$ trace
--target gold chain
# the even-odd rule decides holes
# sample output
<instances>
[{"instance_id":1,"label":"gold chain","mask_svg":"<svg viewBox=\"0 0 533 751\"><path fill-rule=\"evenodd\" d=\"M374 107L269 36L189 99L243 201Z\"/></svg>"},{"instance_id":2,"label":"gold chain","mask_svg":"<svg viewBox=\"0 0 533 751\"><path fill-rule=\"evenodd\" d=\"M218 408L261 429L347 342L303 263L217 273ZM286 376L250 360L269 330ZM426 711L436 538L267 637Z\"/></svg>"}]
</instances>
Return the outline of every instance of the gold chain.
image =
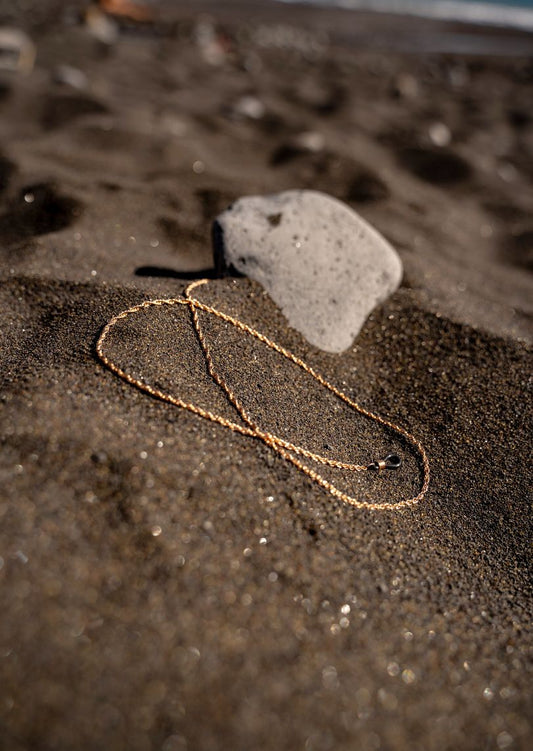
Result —
<instances>
[{"instance_id":1,"label":"gold chain","mask_svg":"<svg viewBox=\"0 0 533 751\"><path fill-rule=\"evenodd\" d=\"M352 400L302 360L275 342L243 322L192 297L190 292L198 286L206 284L207 279L194 282L187 287L183 298L157 299L145 301L126 310L113 317L104 327L96 344L97 355L107 368L126 382L153 397L182 408L240 434L259 439L296 467L333 496L357 508L363 509L399 511L415 505L420 502L428 490L430 474L428 457L421 443L405 429L367 410ZM394 468L399 465L399 458L391 456L389 465L385 460L366 465L358 465L331 459L296 445L260 428L250 416L230 387L216 370L199 318L198 310L212 315L230 324L239 330L255 338L299 367L355 411L397 433L413 446L421 459L423 480L420 492L415 497L392 503L377 503L357 499L342 491L312 468L304 464L298 457L304 457L320 464L339 469L357 472ZM111 329L120 321L150 307L183 305L189 308L194 326L212 378L223 391L246 425L240 425L191 403L173 396L134 377L116 365L104 351L104 344Z\"/></svg>"}]
</instances>

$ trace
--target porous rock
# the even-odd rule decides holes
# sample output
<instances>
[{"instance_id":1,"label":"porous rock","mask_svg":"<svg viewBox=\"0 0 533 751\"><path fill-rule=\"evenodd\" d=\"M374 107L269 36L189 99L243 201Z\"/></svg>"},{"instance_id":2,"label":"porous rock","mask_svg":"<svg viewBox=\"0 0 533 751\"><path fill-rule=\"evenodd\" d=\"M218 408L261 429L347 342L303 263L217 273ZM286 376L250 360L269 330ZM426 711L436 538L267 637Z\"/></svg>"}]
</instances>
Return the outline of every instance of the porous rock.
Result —
<instances>
[{"instance_id":1,"label":"porous rock","mask_svg":"<svg viewBox=\"0 0 533 751\"><path fill-rule=\"evenodd\" d=\"M398 254L380 234L353 210L335 198L317 191L292 190L273 195L243 197L218 216L214 225L215 266L220 274L235 271L259 282L281 309L291 326L298 330L310 343L326 351L340 352L350 347L371 311L398 288L402 275L402 265Z\"/></svg>"}]
</instances>

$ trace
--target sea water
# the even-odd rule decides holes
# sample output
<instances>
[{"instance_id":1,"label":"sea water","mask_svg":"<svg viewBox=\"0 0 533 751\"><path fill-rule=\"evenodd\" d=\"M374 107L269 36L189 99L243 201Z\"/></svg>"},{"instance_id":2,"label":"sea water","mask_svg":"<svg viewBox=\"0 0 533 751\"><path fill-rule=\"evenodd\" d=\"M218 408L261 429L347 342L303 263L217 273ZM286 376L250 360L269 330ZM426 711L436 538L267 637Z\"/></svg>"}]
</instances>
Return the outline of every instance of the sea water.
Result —
<instances>
[{"instance_id":1,"label":"sea water","mask_svg":"<svg viewBox=\"0 0 533 751\"><path fill-rule=\"evenodd\" d=\"M283 2L294 2L318 5L332 5L345 8L370 10L419 16L476 23L488 25L512 27L529 31L533 31L533 0L279 0Z\"/></svg>"}]
</instances>

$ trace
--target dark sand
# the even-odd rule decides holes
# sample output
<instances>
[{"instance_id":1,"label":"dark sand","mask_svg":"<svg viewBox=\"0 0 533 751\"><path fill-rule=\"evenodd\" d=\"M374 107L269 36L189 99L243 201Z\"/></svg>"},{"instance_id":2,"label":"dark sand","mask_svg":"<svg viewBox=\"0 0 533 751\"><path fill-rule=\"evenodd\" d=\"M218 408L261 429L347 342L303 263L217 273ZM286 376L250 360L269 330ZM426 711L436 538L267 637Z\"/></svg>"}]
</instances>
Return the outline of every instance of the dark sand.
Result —
<instances>
[{"instance_id":1,"label":"dark sand","mask_svg":"<svg viewBox=\"0 0 533 751\"><path fill-rule=\"evenodd\" d=\"M158 31L127 29L107 54L82 28L48 16L30 28L38 44L38 65L29 77L4 78L0 94L1 413L0 526L0 747L6 751L279 749L325 751L529 749L532 740L530 416L533 163L533 57L385 54L367 49L374 22L367 17L256 7L243 14L224 4L226 58L217 66L205 61L195 40L193 14L164 15ZM195 270L211 267L210 222L236 196L296 187L322 189L350 203L383 233L401 253L406 275L399 292L370 318L352 349L339 357L316 351L291 329L259 287L245 280L213 280L200 297L254 325L303 357L362 404L404 425L423 441L430 457L433 483L424 502L406 513L361 512L337 502L264 446L136 392L101 367L93 349L102 324L121 309L149 297L178 296ZM377 426L347 412L293 367L217 322L204 321L219 367L263 425L311 447L363 462L397 447L407 459L400 473L338 481L368 499L393 502L415 491L419 478L415 458ZM148 312L124 325L111 342L119 364L195 402L233 416L209 379L184 310ZM53 82L51 72L65 62L85 70L90 88L77 92ZM233 105L244 93L260 97L267 114L257 121L236 116ZM308 154L293 146L302 130L323 134L324 149ZM448 124L453 140L445 148L432 145L427 131L435 121ZM397 19L388 39L423 28ZM349 45L349 26L367 45Z\"/></svg>"}]
</instances>

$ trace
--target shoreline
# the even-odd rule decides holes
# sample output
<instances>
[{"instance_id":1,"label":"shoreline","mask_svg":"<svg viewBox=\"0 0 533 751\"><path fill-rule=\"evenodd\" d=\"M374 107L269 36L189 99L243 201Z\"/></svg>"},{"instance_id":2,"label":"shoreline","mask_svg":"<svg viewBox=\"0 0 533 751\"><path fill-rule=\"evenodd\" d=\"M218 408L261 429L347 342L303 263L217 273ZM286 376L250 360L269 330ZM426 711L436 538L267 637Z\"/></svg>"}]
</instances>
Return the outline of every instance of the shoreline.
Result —
<instances>
[{"instance_id":1,"label":"shoreline","mask_svg":"<svg viewBox=\"0 0 533 751\"><path fill-rule=\"evenodd\" d=\"M170 2L161 0L161 9L171 19L174 13L194 15L199 12L211 13L225 23L237 23L253 17L254 23L292 23L313 32L327 35L331 43L342 47L413 54L447 54L496 55L517 57L533 55L533 33L518 28L494 27L474 23L358 9L347 9L335 6L311 5L263 0L230 0L221 6L214 0L197 0L193 10L186 1Z\"/></svg>"},{"instance_id":2,"label":"shoreline","mask_svg":"<svg viewBox=\"0 0 533 751\"><path fill-rule=\"evenodd\" d=\"M174 23L185 18L193 18L202 13L211 14L221 22L237 26L248 22L271 24L293 24L312 33L327 36L332 43L341 47L412 54L462 54L478 56L489 55L517 57L533 55L533 32L515 27L491 26L473 22L370 10L363 8L346 9L341 7L274 0L226 0L222 5L215 0L195 0L193 7L187 0L157 0L154 4L155 17L159 19L156 33L165 35L170 32ZM62 21L65 10L60 0L47 0L34 9L20 9L16 4L9 10L0 15L0 24L22 28L39 37L47 29ZM69 5L69 23L88 6L87 0L73 0ZM148 28L139 33L150 33Z\"/></svg>"},{"instance_id":3,"label":"shoreline","mask_svg":"<svg viewBox=\"0 0 533 751\"><path fill-rule=\"evenodd\" d=\"M301 5L315 5L325 7L337 6L356 11L370 11L414 18L430 18L434 20L486 27L495 27L515 29L529 33L533 32L533 11L530 4L524 5L475 2L463 3L452 0L439 0L429 3L425 0L353 0L346 2L342 0L330 3L319 0L274 0L283 3L297 3Z\"/></svg>"}]
</instances>

